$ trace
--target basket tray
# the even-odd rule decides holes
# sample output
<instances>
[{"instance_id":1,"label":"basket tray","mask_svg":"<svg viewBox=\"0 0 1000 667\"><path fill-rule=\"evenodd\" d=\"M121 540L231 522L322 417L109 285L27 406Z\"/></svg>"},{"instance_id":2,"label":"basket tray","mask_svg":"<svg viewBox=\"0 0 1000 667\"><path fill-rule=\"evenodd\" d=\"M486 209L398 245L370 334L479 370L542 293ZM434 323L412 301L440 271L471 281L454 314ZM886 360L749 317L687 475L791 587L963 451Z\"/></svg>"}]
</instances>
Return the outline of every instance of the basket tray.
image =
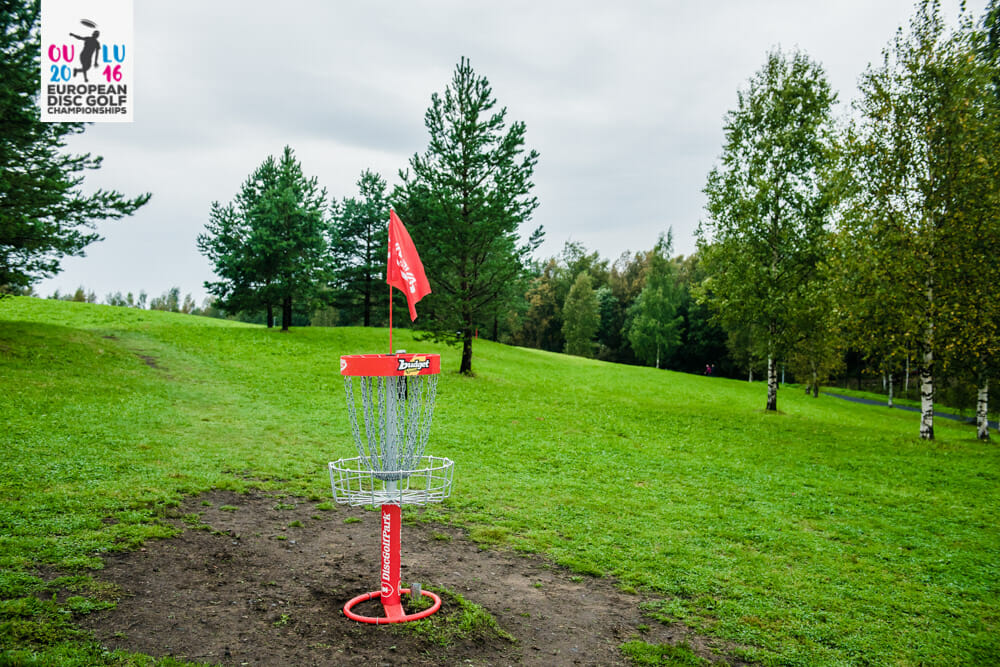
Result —
<instances>
[{"instance_id":1,"label":"basket tray","mask_svg":"<svg viewBox=\"0 0 1000 667\"><path fill-rule=\"evenodd\" d=\"M378 506L389 504L402 505L406 504L421 505L442 501L450 495L454 468L454 462L447 458L432 456L422 456L412 470L387 471L373 470L368 459L364 457L342 459L329 463L330 478L334 497L337 503L355 506L371 505ZM387 475L397 479L386 479Z\"/></svg>"}]
</instances>

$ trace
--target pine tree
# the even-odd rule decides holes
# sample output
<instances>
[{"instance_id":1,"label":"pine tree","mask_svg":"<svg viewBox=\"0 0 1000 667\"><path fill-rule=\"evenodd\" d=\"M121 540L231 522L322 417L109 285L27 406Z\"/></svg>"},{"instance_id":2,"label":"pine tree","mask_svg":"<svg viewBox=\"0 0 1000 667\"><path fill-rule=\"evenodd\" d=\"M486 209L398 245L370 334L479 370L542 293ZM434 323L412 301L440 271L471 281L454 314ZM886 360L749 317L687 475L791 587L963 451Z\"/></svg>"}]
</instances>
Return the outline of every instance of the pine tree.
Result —
<instances>
[{"instance_id":1,"label":"pine tree","mask_svg":"<svg viewBox=\"0 0 1000 667\"><path fill-rule=\"evenodd\" d=\"M537 205L531 178L539 154L524 149L525 126L523 122L506 123L506 108L495 111L496 102L487 78L477 75L468 61L462 57L443 95L434 94L424 120L431 139L424 155L414 155L393 198L419 252L433 292L421 302L421 326L443 341L463 343L460 372L472 373L472 344L477 325L496 316L500 305L513 300L531 252L541 243L541 227L522 243L519 227L529 220Z\"/></svg>"},{"instance_id":2,"label":"pine tree","mask_svg":"<svg viewBox=\"0 0 1000 667\"><path fill-rule=\"evenodd\" d=\"M197 241L199 249L212 263L218 280L205 282L206 289L217 298L216 305L223 310L232 314L265 310L267 327L273 326L273 310L274 302L267 300L265 289L274 278L273 273L251 242L254 234L254 214L262 205L263 196L277 186L277 166L273 156L269 156L247 179L232 202L225 205L213 201L205 232L199 235Z\"/></svg>"},{"instance_id":3,"label":"pine tree","mask_svg":"<svg viewBox=\"0 0 1000 667\"><path fill-rule=\"evenodd\" d=\"M294 303L311 310L318 301L321 288L329 280L328 223L324 214L326 191L319 188L317 178L306 178L291 148L286 146L279 161L269 156L244 184L233 203L224 207L214 202L206 232L198 237L199 248L213 261L219 281L205 283L206 288L219 299L225 310L266 306L269 327L272 320L272 307L280 306L282 314L282 330L286 332L291 325Z\"/></svg>"},{"instance_id":4,"label":"pine tree","mask_svg":"<svg viewBox=\"0 0 1000 667\"><path fill-rule=\"evenodd\" d=\"M361 323L367 327L383 319L377 315L387 303L387 288L385 284L389 206L386 191L387 183L378 174L365 169L357 183L359 198L349 197L338 203L334 201L331 228L331 256L335 272L335 303L346 323Z\"/></svg>"}]
</instances>

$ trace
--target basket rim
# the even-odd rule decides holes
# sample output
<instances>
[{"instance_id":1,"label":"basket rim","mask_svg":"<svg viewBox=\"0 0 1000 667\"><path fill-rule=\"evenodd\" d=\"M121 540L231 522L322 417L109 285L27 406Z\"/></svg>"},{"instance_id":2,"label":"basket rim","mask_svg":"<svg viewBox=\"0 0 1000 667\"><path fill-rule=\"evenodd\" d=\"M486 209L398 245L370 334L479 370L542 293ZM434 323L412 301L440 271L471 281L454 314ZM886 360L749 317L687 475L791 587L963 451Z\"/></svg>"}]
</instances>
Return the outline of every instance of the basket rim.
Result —
<instances>
[{"instance_id":1,"label":"basket rim","mask_svg":"<svg viewBox=\"0 0 1000 667\"><path fill-rule=\"evenodd\" d=\"M357 457L344 458L329 462L328 467L332 470L351 473L376 474L382 475L387 474L413 475L447 469L454 466L454 461L446 457L424 455L418 460L422 463L426 462L428 465L419 468L392 470L372 470L367 464L369 457L355 456ZM350 467L353 463L355 467Z\"/></svg>"}]
</instances>

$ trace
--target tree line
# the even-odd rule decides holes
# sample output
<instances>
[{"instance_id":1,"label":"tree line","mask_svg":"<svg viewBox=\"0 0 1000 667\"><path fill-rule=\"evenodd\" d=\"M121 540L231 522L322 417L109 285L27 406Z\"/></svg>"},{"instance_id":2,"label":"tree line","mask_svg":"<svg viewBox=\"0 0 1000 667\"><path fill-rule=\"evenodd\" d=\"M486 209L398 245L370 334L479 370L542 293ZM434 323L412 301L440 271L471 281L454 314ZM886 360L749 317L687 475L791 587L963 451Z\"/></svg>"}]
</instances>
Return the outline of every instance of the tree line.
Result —
<instances>
[{"instance_id":1,"label":"tree line","mask_svg":"<svg viewBox=\"0 0 1000 667\"><path fill-rule=\"evenodd\" d=\"M274 320L272 312L280 308L282 331L290 328L295 310L308 313L321 309L326 320L342 324L383 325L388 318L390 294L384 281L390 200L406 224L431 279L433 292L420 302L418 327L436 339L463 345L459 372L472 373L472 347L480 322L498 318L526 285L529 257L543 239L540 227L522 239L520 229L537 206L531 178L539 154L525 148L525 123L508 122L506 108L497 108L488 79L476 73L467 59L462 57L442 95L434 93L424 119L430 139L425 153L413 155L391 194L382 175L365 169L357 182L358 195L332 200L314 177L306 177L292 149L286 146L280 158L269 157L249 176L230 203L213 202L205 232L198 237L198 248L212 261L218 280L205 283L220 309L232 313L265 311L268 327Z\"/></svg>"},{"instance_id":2,"label":"tree line","mask_svg":"<svg viewBox=\"0 0 1000 667\"><path fill-rule=\"evenodd\" d=\"M977 384L979 437L986 439L989 379L997 373L1000 351L995 300L989 297L1000 279L1000 92L998 72L998 6L994 0L978 23L964 12L951 30L944 24L938 3L925 0L918 5L908 31L900 30L883 54L883 60L861 75L858 97L846 119L833 117L834 98L821 67L802 53L774 51L738 96L738 105L727 116L722 157L707 179L708 213L697 234L706 276L699 290L732 340L744 340L748 359L766 365L768 383L767 410L777 410L777 363L791 362L818 386L842 360L845 348L856 351L893 382L914 362L921 386L920 438L933 439L933 404L941 372Z\"/></svg>"}]
</instances>

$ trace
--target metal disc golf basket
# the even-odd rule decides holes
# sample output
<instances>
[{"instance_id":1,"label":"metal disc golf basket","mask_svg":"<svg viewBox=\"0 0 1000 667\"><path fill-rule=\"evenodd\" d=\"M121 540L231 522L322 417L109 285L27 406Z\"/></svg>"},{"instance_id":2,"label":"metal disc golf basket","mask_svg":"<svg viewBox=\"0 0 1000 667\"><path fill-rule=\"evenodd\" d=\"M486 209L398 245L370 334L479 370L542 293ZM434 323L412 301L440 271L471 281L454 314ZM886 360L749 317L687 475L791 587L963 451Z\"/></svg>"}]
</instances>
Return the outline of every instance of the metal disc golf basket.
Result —
<instances>
[{"instance_id":1,"label":"metal disc golf basket","mask_svg":"<svg viewBox=\"0 0 1000 667\"><path fill-rule=\"evenodd\" d=\"M440 597L430 591L400 589L400 548L401 506L440 502L451 494L453 462L446 458L424 455L433 415L440 364L440 356L398 353L383 355L350 355L341 357L341 373L344 377L348 411L358 456L328 463L335 502L352 506L381 506L381 589L352 598L343 608L346 616L355 621L377 624L406 622L430 616L441 607ZM425 596L433 601L432 607L407 615L401 604L401 594L410 594L411 598ZM360 615L352 610L357 604L379 597L386 615L377 617Z\"/></svg>"}]
</instances>

